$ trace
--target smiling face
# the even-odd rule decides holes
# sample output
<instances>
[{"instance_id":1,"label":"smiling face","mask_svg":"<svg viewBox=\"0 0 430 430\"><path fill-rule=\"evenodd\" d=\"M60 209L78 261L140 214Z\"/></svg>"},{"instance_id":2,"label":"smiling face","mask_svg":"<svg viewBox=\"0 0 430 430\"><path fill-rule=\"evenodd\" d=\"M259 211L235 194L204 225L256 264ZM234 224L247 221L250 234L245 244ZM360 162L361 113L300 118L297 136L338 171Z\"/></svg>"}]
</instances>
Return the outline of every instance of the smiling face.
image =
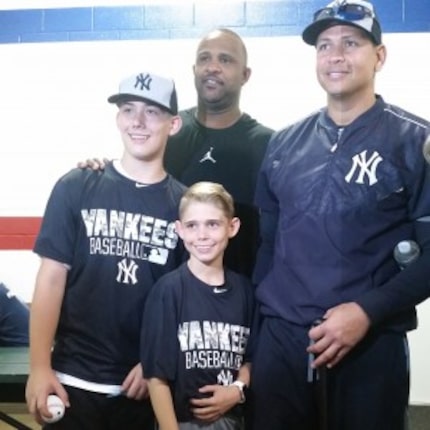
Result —
<instances>
[{"instance_id":1,"label":"smiling face","mask_svg":"<svg viewBox=\"0 0 430 430\"><path fill-rule=\"evenodd\" d=\"M374 83L375 73L381 69L385 60L386 53L383 45L375 46L369 38L358 28L348 25L337 25L327 29L320 34L316 42L317 58L317 75L319 82L327 93L329 104L331 99L352 100L367 99L374 96Z\"/></svg>"},{"instance_id":2,"label":"smiling face","mask_svg":"<svg viewBox=\"0 0 430 430\"><path fill-rule=\"evenodd\" d=\"M155 159L162 158L168 136L175 133L180 125L180 121L177 116L173 116L161 108L143 101L129 101L120 104L116 119L118 128L124 145L124 157L130 159L135 159L145 161L151 161Z\"/></svg>"},{"instance_id":3,"label":"smiling face","mask_svg":"<svg viewBox=\"0 0 430 430\"><path fill-rule=\"evenodd\" d=\"M250 70L247 66L247 56L245 47L239 37L233 33L221 30L218 30L211 33L201 41L198 47L195 66L194 64L193 68L195 80L195 85L199 99L209 110L216 111L222 111L229 107L238 105L241 88L248 81L250 74Z\"/></svg>"},{"instance_id":4,"label":"smiling face","mask_svg":"<svg viewBox=\"0 0 430 430\"><path fill-rule=\"evenodd\" d=\"M181 212L181 219L176 224L177 231L190 255L190 260L192 264L197 263L202 263L208 266L222 267L224 252L228 244L229 239L236 235L240 224L238 218L231 218L226 215L223 209L219 208L212 202L189 201Z\"/></svg>"}]
</instances>

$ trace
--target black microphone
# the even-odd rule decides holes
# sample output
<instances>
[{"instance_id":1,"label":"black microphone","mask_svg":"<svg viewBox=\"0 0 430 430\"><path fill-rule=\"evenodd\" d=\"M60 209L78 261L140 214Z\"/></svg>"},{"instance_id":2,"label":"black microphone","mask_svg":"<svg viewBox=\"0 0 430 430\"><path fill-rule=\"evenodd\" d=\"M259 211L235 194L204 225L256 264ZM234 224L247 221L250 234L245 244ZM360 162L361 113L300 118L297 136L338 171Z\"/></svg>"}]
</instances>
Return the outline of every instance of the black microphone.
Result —
<instances>
[{"instance_id":1,"label":"black microphone","mask_svg":"<svg viewBox=\"0 0 430 430\"><path fill-rule=\"evenodd\" d=\"M402 270L413 262L419 257L420 253L420 247L415 241L411 240L405 240L401 241L395 246L393 254L394 254L394 258Z\"/></svg>"},{"instance_id":2,"label":"black microphone","mask_svg":"<svg viewBox=\"0 0 430 430\"><path fill-rule=\"evenodd\" d=\"M424 157L428 164L430 164L430 134L425 141L423 145L423 153Z\"/></svg>"}]
</instances>

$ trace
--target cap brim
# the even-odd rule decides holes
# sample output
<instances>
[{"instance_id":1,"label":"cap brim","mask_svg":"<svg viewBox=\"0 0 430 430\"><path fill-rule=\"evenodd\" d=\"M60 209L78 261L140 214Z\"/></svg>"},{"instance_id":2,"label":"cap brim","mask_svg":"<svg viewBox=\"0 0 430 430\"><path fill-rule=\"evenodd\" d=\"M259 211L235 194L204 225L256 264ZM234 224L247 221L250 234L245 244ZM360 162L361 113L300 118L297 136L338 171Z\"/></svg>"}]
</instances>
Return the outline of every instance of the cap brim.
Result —
<instances>
[{"instance_id":1,"label":"cap brim","mask_svg":"<svg viewBox=\"0 0 430 430\"><path fill-rule=\"evenodd\" d=\"M315 45L319 35L324 31L334 26L339 25L345 25L354 27L359 29L363 31L372 41L374 40L371 34L365 30L362 26L354 24L355 23L332 17L334 18L327 18L316 21L309 25L302 33L302 37L305 42L310 45Z\"/></svg>"},{"instance_id":2,"label":"cap brim","mask_svg":"<svg viewBox=\"0 0 430 430\"><path fill-rule=\"evenodd\" d=\"M116 105L132 101L142 101L148 103L152 105L157 106L166 111L172 114L174 114L170 109L165 106L155 102L147 98L140 97L133 94L127 94L121 93L123 94L116 94L111 96L107 99L109 103L118 104Z\"/></svg>"}]
</instances>

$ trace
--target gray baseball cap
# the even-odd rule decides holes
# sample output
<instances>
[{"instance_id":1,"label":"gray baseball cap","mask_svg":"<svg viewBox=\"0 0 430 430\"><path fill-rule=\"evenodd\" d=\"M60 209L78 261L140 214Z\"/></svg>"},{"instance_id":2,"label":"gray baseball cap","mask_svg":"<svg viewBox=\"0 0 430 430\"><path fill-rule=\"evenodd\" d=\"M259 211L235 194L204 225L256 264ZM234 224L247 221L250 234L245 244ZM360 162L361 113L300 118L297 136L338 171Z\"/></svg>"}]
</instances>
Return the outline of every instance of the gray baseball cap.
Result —
<instances>
[{"instance_id":1,"label":"gray baseball cap","mask_svg":"<svg viewBox=\"0 0 430 430\"><path fill-rule=\"evenodd\" d=\"M363 30L376 45L382 44L381 27L373 6L370 2L362 0L337 0L331 2L325 7L317 11L314 15L313 22L304 29L302 36L304 41L308 44L315 45L320 33L331 27L338 25L348 25L356 27Z\"/></svg>"},{"instance_id":2,"label":"gray baseball cap","mask_svg":"<svg viewBox=\"0 0 430 430\"><path fill-rule=\"evenodd\" d=\"M113 95L108 98L108 102L118 104L129 101L144 101L153 103L168 111L175 116L178 112L177 95L173 79L148 72L140 72L123 79L120 83L118 93Z\"/></svg>"}]
</instances>

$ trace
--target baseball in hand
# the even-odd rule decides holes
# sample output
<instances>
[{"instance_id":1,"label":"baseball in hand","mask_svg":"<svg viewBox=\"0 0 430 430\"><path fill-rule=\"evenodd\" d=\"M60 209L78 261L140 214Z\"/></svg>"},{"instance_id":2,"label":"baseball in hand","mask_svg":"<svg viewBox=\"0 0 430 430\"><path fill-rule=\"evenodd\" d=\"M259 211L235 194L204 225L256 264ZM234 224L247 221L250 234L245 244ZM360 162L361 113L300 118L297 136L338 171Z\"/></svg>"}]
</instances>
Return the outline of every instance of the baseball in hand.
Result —
<instances>
[{"instance_id":1,"label":"baseball in hand","mask_svg":"<svg viewBox=\"0 0 430 430\"><path fill-rule=\"evenodd\" d=\"M47 423L54 423L58 421L64 416L65 410L65 406L62 400L56 395L52 394L48 396L47 401L47 405L48 409L52 416L53 417L48 417L42 416L43 420Z\"/></svg>"}]
</instances>

